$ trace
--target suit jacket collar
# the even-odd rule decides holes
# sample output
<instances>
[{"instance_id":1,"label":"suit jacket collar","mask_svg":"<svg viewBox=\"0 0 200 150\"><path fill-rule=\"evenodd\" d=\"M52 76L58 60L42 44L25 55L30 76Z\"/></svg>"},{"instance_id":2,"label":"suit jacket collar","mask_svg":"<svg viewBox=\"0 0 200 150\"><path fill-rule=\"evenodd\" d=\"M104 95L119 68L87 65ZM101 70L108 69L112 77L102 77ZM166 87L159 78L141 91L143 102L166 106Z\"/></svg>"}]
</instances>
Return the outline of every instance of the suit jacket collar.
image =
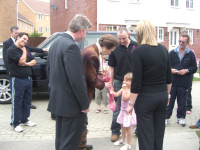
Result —
<instances>
[{"instance_id":1,"label":"suit jacket collar","mask_svg":"<svg viewBox=\"0 0 200 150\"><path fill-rule=\"evenodd\" d=\"M71 39L75 42L74 38L69 34L65 32L63 35L65 37L67 37Z\"/></svg>"},{"instance_id":2,"label":"suit jacket collar","mask_svg":"<svg viewBox=\"0 0 200 150\"><path fill-rule=\"evenodd\" d=\"M12 39L12 38L9 38L10 45L11 43L13 46L14 42Z\"/></svg>"}]
</instances>

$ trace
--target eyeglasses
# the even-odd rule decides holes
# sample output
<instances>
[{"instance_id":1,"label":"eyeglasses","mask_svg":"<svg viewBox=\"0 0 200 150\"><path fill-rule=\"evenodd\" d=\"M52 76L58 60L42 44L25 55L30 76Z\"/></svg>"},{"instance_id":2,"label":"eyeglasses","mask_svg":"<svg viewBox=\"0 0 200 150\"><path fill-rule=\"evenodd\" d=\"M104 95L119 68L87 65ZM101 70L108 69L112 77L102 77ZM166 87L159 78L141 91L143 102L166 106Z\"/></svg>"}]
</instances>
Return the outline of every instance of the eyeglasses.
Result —
<instances>
[{"instance_id":1,"label":"eyeglasses","mask_svg":"<svg viewBox=\"0 0 200 150\"><path fill-rule=\"evenodd\" d=\"M186 42L179 40L179 43L185 44Z\"/></svg>"}]
</instances>

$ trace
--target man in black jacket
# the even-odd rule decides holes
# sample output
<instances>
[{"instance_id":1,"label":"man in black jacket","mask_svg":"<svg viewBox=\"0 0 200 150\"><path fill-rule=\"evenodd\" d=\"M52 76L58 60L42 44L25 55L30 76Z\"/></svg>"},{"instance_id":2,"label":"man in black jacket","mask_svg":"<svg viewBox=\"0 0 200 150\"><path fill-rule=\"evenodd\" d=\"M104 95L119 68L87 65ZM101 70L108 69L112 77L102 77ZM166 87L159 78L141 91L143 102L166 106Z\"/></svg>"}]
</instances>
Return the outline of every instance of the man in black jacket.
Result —
<instances>
[{"instance_id":1,"label":"man in black jacket","mask_svg":"<svg viewBox=\"0 0 200 150\"><path fill-rule=\"evenodd\" d=\"M80 15L76 15L71 21L68 27L68 31L58 40L53 43L50 48L48 57L47 62L47 68L49 76L50 96L48 110L56 116L56 150L77 150L79 145L86 118L86 114L89 110L89 99L87 93L85 76L84 75L84 69L79 47L76 43L82 40L86 35L88 30L91 26L90 22L86 16Z\"/></svg>"},{"instance_id":2,"label":"man in black jacket","mask_svg":"<svg viewBox=\"0 0 200 150\"><path fill-rule=\"evenodd\" d=\"M176 97L177 99L178 108L177 111L177 123L181 125L183 127L185 127L186 123L185 124L186 110L186 103L190 81L190 75L195 73L197 70L197 66L196 59L194 53L190 50L188 46L190 39L190 37L186 34L182 34L179 39L179 46L175 49L171 51L170 50L169 56L170 54L171 71L172 75L172 87L170 92L170 96L171 96L169 105L167 107L166 112L166 116L165 125L169 124L168 123L168 119L171 117L175 101Z\"/></svg>"},{"instance_id":3,"label":"man in black jacket","mask_svg":"<svg viewBox=\"0 0 200 150\"><path fill-rule=\"evenodd\" d=\"M7 57L7 52L8 48L12 46L15 42L17 36L19 32L19 28L16 26L12 26L10 30L11 32L11 37L7 40L3 42L3 54L4 66L5 64L7 74L9 74L8 62ZM32 52L43 53L44 51L48 51L47 49L43 49L31 47L29 47L26 45L25 47L31 51ZM32 109L36 109L36 106L32 105L31 106Z\"/></svg>"}]
</instances>

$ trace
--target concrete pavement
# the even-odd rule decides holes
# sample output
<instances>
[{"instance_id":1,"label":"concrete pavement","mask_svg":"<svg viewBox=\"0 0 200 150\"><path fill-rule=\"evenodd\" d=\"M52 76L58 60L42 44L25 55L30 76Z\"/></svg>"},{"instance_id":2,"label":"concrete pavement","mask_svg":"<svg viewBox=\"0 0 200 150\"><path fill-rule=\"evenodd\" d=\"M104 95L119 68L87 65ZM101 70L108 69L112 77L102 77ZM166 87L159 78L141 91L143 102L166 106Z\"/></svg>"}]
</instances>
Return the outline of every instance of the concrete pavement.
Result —
<instances>
[{"instance_id":1,"label":"concrete pavement","mask_svg":"<svg viewBox=\"0 0 200 150\"><path fill-rule=\"evenodd\" d=\"M37 106L37 109L31 111L31 116L29 119L37 123L36 127L24 127L24 132L20 133L16 133L10 125L11 108L11 104L0 104L0 150L17 150L15 149L24 150L55 150L54 142L55 138L55 121L50 119L50 114L47 110L48 98L46 94L33 95L33 104ZM184 127L179 126L176 122L176 108L174 108L174 111L169 123L169 125L166 129L164 143L164 150L199 150L199 140L195 132L200 130L199 129L191 130L188 126L195 123L200 117L200 105L199 101L200 95L199 88L200 90L200 82L194 82L193 85L192 95L193 97L193 107L192 114L186 116L186 122L188 124ZM93 145L95 150L119 150L120 147L114 146L112 142L110 142L110 134L111 136L110 128L112 113L110 110L108 114L101 112L97 114L95 111L97 107L93 100L91 104L91 109L88 114L89 122L88 130L89 128L88 139L88 143ZM138 149L137 138L133 135L132 142L132 146L131 150Z\"/></svg>"}]
</instances>

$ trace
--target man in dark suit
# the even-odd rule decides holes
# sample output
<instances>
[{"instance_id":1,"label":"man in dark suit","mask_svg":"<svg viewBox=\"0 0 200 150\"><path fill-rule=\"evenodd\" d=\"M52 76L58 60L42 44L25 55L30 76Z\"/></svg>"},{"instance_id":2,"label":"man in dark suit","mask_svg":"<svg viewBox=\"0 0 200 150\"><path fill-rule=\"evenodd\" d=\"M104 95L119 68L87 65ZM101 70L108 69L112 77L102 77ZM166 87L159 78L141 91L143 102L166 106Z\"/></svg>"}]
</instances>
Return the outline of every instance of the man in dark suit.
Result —
<instances>
[{"instance_id":1,"label":"man in dark suit","mask_svg":"<svg viewBox=\"0 0 200 150\"><path fill-rule=\"evenodd\" d=\"M79 14L74 17L70 22L68 27L68 31L58 40L54 42L50 48L48 57L47 62L47 68L49 76L50 94L50 98L48 108L50 112L56 115L56 150L77 150L80 140L84 125L84 122L86 117L86 113L89 112L89 99L87 93L85 76L84 75L84 70L79 47L76 43L82 40L87 34L88 30L91 26L90 22L87 17Z\"/></svg>"},{"instance_id":2,"label":"man in dark suit","mask_svg":"<svg viewBox=\"0 0 200 150\"><path fill-rule=\"evenodd\" d=\"M11 32L11 37L7 40L3 42L3 56L4 64L6 68L7 74L9 74L8 62L7 57L7 52L8 48L12 46L15 42L15 40L19 32L19 28L16 26L12 26L10 30ZM44 51L48 51L47 49L43 49L31 47L26 46L24 46L32 52L43 53ZM31 106L32 109L36 109L36 106L32 105Z\"/></svg>"}]
</instances>

